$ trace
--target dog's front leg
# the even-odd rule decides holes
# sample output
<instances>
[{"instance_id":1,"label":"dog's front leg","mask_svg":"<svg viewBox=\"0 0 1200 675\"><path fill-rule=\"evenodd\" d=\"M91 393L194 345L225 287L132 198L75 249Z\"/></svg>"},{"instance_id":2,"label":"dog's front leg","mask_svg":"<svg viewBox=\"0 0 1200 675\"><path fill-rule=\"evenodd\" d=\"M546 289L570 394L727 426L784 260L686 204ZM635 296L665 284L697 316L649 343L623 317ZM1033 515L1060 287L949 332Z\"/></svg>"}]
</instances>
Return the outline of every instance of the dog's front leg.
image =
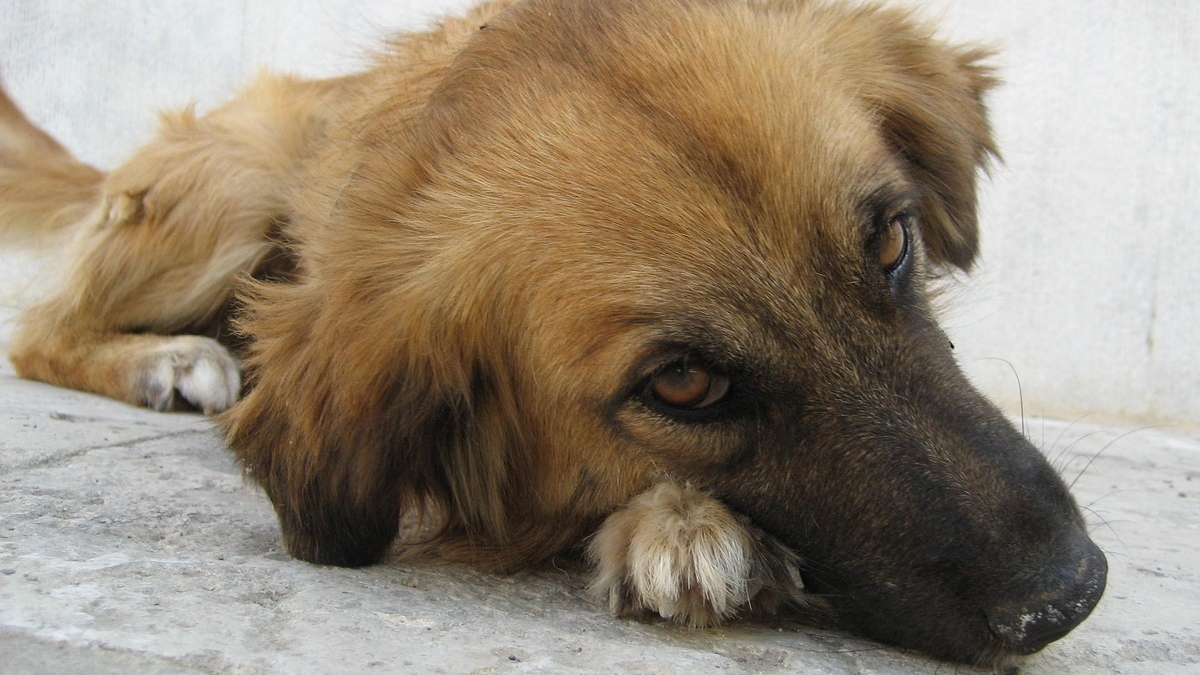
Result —
<instances>
[{"instance_id":1,"label":"dog's front leg","mask_svg":"<svg viewBox=\"0 0 1200 675\"><path fill-rule=\"evenodd\" d=\"M182 402L206 413L216 413L227 409L236 401L241 389L241 373L239 363L226 348L211 338L192 335L173 336L126 333L96 329L90 324L78 321L55 322L51 311L34 311L26 316L13 344L11 358L22 376L94 393L159 410L173 410Z\"/></svg>"},{"instance_id":2,"label":"dog's front leg","mask_svg":"<svg viewBox=\"0 0 1200 675\"><path fill-rule=\"evenodd\" d=\"M610 609L619 616L653 613L682 624L697 627L714 625L745 610L774 611L781 601L800 598L802 586L797 556L707 493L671 482L663 482L634 498L605 521L590 544L589 553L597 569L592 592L609 603Z\"/></svg>"}]
</instances>

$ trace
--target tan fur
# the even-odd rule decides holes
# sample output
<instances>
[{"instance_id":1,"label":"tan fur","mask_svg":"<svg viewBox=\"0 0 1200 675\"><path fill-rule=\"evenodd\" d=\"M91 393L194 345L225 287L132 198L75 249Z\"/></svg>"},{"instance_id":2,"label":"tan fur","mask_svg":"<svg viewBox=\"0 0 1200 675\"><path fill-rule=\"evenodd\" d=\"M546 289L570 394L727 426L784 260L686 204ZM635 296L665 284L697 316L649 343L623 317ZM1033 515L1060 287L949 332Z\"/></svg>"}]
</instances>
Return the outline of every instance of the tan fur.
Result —
<instances>
[{"instance_id":1,"label":"tan fur","mask_svg":"<svg viewBox=\"0 0 1200 675\"><path fill-rule=\"evenodd\" d=\"M653 612L694 625L710 624L754 605L798 601L801 589L796 556L700 487L680 487L734 460L733 441L711 441L692 425L669 425L619 396L639 364L661 357L670 336L703 329L786 373L802 327L838 320L821 298L837 293L810 261L820 256L851 260L863 252L859 200L879 182L911 187L922 215L923 260L968 268L976 248L975 173L994 150L979 97L993 84L977 50L946 46L901 11L810 2L581 2L500 0L424 33L397 38L366 72L325 82L264 75L231 102L199 118L191 110L165 115L159 136L107 176L81 165L18 114L7 98L0 102L0 217L13 228L75 227L72 274L58 294L26 314L11 356L21 375L163 409L185 401L219 417L232 447L275 504L289 549L306 560L351 565L375 562L389 549L404 514L430 513L437 525L406 549L504 570L529 565L593 539L598 591L617 612ZM842 365L832 381L852 384L864 375L842 344L815 332L809 348Z\"/></svg>"},{"instance_id":2,"label":"tan fur","mask_svg":"<svg viewBox=\"0 0 1200 675\"><path fill-rule=\"evenodd\" d=\"M441 79L450 59L505 2L492 2L432 33L399 40L372 71L338 80L313 83L265 75L233 101L198 119L191 111L166 115L158 138L100 181L43 135L6 148L6 159L38 176L62 175L87 198L67 203L80 218L72 274L59 295L28 312L11 355L21 375L161 408L171 404L172 383L203 361L226 375L216 390L179 394L210 413L230 405L228 364L215 343L197 337L181 343L169 334L212 331L237 286L250 307L239 329L254 339L248 359L254 387L226 420L234 447L276 501L287 533L320 483L321 499L353 513L391 503L377 525L387 530L405 505L432 499L449 511L440 554L510 567L544 557L577 538L577 531L647 487L659 471L653 462L623 456L600 428L555 413L587 405L622 370L607 363L640 339L620 326L630 305L664 302L624 249L658 249L678 262L681 274L703 269L721 234L603 230L599 239L578 232L570 196L554 194L559 185L593 183L604 220L719 224L728 218L725 200L659 160L692 139L658 137L615 108L609 126L563 145L582 114L553 90L521 81L506 108L531 110L512 140L488 139L488 154L462 154L474 134L504 132L477 119L490 106L475 79L503 75L462 64L452 82ZM805 75L817 79L862 78L867 101L830 100L856 123L871 122L849 106L886 106L908 112L895 125L922 113L965 125L950 138L904 137L913 145L940 144L955 180L968 182L987 148L971 107L988 82L972 64L977 55L937 51L897 13L782 4L778 8L846 53L828 57L840 70ZM669 97L651 83L676 76L709 91L694 126L708 135L694 151L733 152L739 141L724 136L741 127L762 127L765 138L790 136L807 122L783 100L750 101L727 88L740 82L691 80L710 71L705 63L677 63L680 72L642 71L629 62L623 71L593 73L629 96ZM739 68L763 87L806 54L740 53L770 19L732 4L658 20L684 21L679 34L708 46L712 59L747 59ZM933 226L925 232L934 258L965 264L974 248L972 217L973 201L943 203L933 194ZM929 107L899 69L916 60L963 94L940 110ZM248 285L249 278L277 249L300 258L295 285ZM581 287L564 261L529 255L550 241L611 270ZM33 221L62 212L63 193L43 188L6 218ZM438 425L443 401L450 415L477 415L470 437L421 439L419 428ZM685 614L694 623L723 614L747 598L708 589L721 602ZM743 550L748 536L712 506L725 546ZM562 337L576 334L590 346L581 362L562 362ZM602 36L633 52L658 49L633 33ZM475 409L466 394L479 377L489 378L489 400ZM397 443L415 446L403 464L385 468L384 452ZM769 192L792 184L784 179L763 187L768 201L803 201L809 196ZM666 594L659 580L633 586L659 589L632 605L656 605ZM434 450L450 455L443 484L432 476ZM481 46L457 59L520 58ZM446 90L441 109L423 108L435 86ZM543 179L527 170L550 165L567 174ZM323 553L292 540L298 555L320 559ZM764 231L762 246L795 246ZM591 86L565 68L566 86ZM506 225L518 220L541 224L521 232ZM522 317L539 317L540 330L531 332ZM825 190L826 179L816 174L810 189ZM600 377L592 382L569 373L582 370ZM843 181L831 156L829 179ZM542 31L533 15L522 30ZM521 410L511 392L528 392ZM668 52L646 64L673 63ZM496 262L521 260L519 272ZM950 185L950 197L973 192ZM11 179L9 191L30 184Z\"/></svg>"},{"instance_id":3,"label":"tan fur","mask_svg":"<svg viewBox=\"0 0 1200 675\"><path fill-rule=\"evenodd\" d=\"M59 143L30 123L0 87L0 232L7 241L16 242L28 236L66 228L80 221L94 204L102 174L91 167L76 161Z\"/></svg>"}]
</instances>

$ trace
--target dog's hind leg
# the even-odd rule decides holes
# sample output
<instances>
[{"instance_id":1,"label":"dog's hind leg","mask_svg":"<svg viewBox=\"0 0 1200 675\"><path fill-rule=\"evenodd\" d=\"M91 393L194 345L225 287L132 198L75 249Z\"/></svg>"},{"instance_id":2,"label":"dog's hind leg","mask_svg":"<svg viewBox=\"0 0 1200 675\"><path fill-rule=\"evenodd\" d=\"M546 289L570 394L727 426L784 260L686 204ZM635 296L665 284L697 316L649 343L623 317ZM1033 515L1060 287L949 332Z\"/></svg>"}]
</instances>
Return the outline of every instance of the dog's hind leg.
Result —
<instances>
[{"instance_id":1,"label":"dog's hind leg","mask_svg":"<svg viewBox=\"0 0 1200 675\"><path fill-rule=\"evenodd\" d=\"M240 393L239 363L218 340L238 282L280 253L276 238L288 219L290 194L301 162L321 132L323 84L264 77L232 102L199 119L190 111L164 117L159 136L91 189L83 189L59 168L75 161L64 152L41 159L0 150L0 164L16 168L3 177L10 182L59 176L62 200L74 199L73 210L88 213L77 224L69 271L60 290L24 315L12 346L11 358L20 375L160 409L172 408L179 398L209 413L229 408ZM51 218L53 202L45 199L43 217ZM28 218L38 210L25 204L22 213Z\"/></svg>"}]
</instances>

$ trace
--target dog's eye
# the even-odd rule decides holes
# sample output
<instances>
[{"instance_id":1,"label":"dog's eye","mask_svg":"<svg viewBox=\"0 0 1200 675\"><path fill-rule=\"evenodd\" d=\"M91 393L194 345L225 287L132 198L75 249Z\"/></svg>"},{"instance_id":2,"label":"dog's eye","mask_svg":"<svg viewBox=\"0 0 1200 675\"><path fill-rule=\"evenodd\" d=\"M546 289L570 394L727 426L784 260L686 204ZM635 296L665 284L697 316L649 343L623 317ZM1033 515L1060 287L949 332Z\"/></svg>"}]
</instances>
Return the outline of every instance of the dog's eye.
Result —
<instances>
[{"instance_id":1,"label":"dog's eye","mask_svg":"<svg viewBox=\"0 0 1200 675\"><path fill-rule=\"evenodd\" d=\"M698 410L710 407L723 399L730 391L730 382L728 378L713 372L704 366L685 361L681 361L667 367L654 376L649 383L649 391L657 401L672 408L687 410Z\"/></svg>"},{"instance_id":2,"label":"dog's eye","mask_svg":"<svg viewBox=\"0 0 1200 675\"><path fill-rule=\"evenodd\" d=\"M889 275L901 266L908 254L909 246L910 231L913 215L903 214L892 218L880 234L877 248L879 265L885 274Z\"/></svg>"}]
</instances>

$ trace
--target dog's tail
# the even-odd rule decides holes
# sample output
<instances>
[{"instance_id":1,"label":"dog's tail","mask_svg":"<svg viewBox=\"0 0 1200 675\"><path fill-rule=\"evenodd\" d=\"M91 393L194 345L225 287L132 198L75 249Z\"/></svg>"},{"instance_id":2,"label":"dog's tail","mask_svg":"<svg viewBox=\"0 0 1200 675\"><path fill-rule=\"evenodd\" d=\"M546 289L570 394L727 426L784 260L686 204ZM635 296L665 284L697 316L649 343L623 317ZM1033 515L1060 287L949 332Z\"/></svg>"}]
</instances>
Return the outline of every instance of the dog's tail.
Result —
<instances>
[{"instance_id":1,"label":"dog's tail","mask_svg":"<svg viewBox=\"0 0 1200 675\"><path fill-rule=\"evenodd\" d=\"M98 204L104 173L78 160L54 139L29 121L8 96L0 81L0 243L7 244L33 241L50 234L62 231L79 222Z\"/></svg>"}]
</instances>

